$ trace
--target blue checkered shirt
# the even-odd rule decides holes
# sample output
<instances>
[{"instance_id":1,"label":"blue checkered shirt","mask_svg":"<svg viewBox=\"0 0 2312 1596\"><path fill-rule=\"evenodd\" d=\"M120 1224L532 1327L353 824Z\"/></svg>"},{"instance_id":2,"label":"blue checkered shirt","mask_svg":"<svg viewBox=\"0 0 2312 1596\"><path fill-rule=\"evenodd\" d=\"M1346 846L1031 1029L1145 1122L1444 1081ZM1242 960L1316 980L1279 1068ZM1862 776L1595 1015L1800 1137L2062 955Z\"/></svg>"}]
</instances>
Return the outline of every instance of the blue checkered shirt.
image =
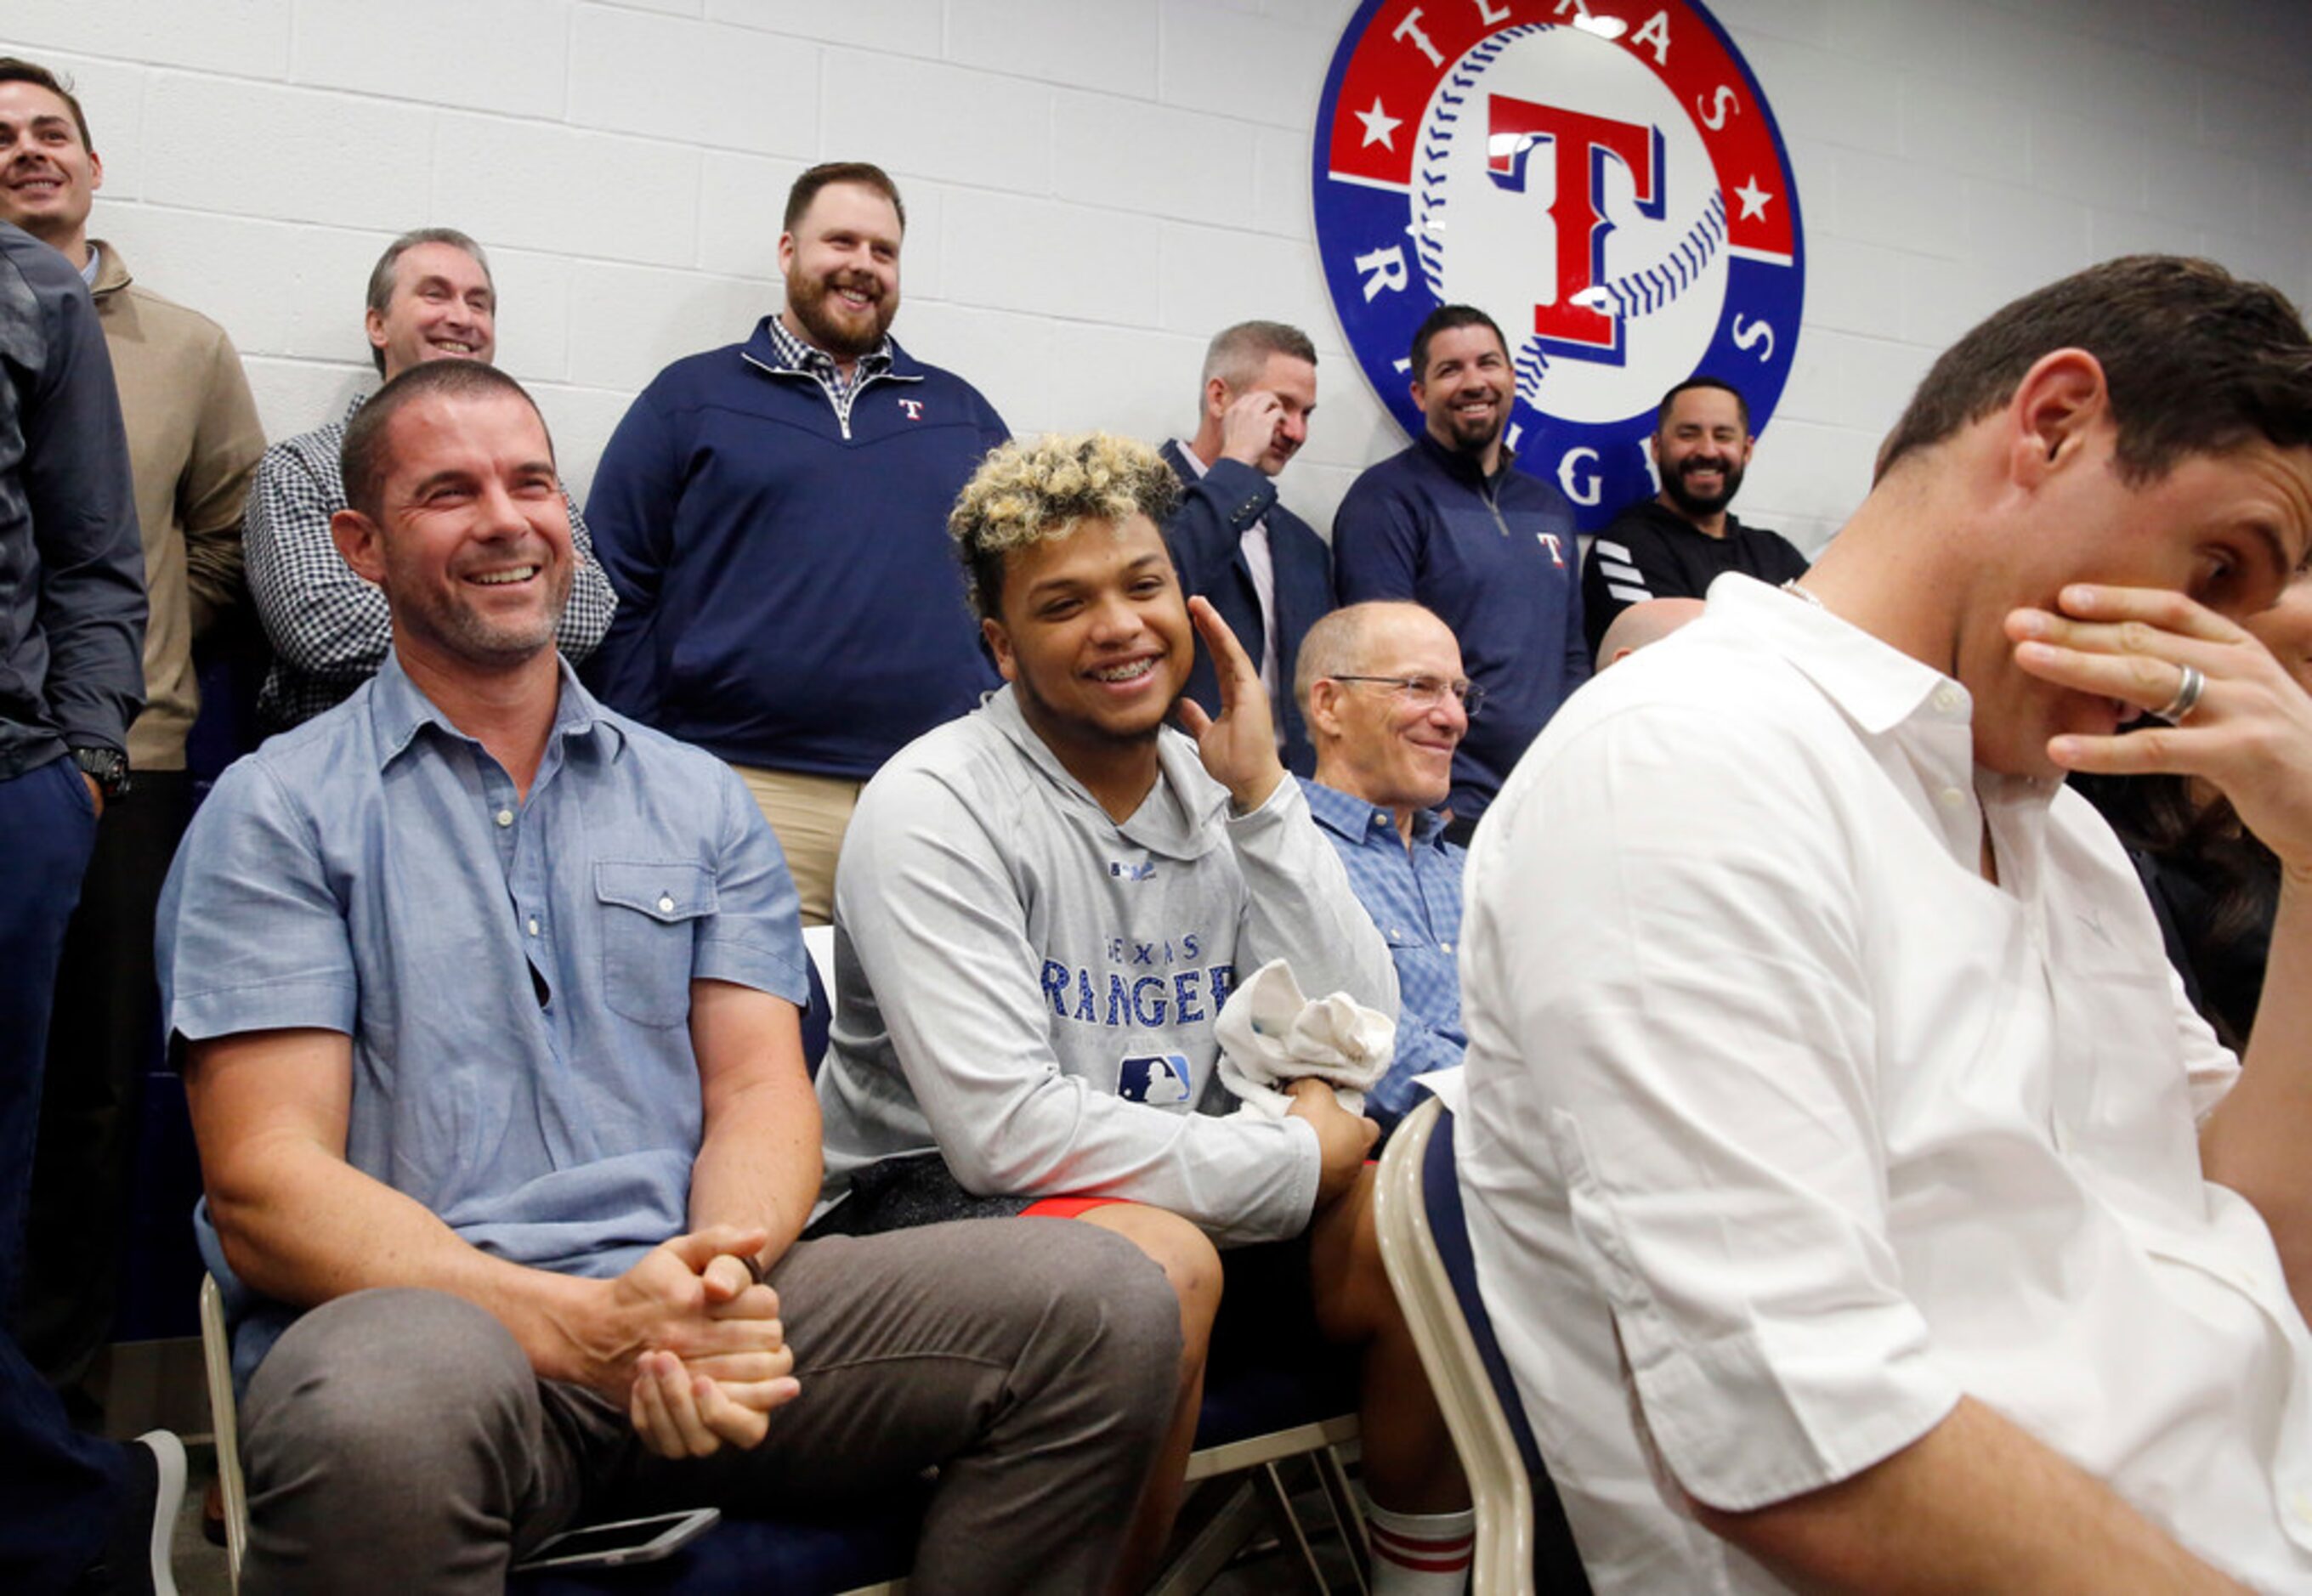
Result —
<instances>
[{"instance_id":1,"label":"blue checkered shirt","mask_svg":"<svg viewBox=\"0 0 2312 1596\"><path fill-rule=\"evenodd\" d=\"M847 380L832 355L798 337L784 326L783 315L767 318L768 334L784 368L812 377L826 395L847 433L852 402L870 377L888 373L892 361L892 346L887 336L874 351L858 358Z\"/></svg>"},{"instance_id":2,"label":"blue checkered shirt","mask_svg":"<svg viewBox=\"0 0 2312 1596\"><path fill-rule=\"evenodd\" d=\"M1343 860L1353 891L1388 945L1399 981L1400 1010L1396 1057L1386 1077L1367 1096L1366 1112L1388 1130L1418 1102L1414 1077L1462 1064L1466 1047L1458 968L1466 850L1443 840L1443 822L1432 811L1416 815L1410 850L1398 833L1392 811L1301 777L1311 814Z\"/></svg>"}]
</instances>

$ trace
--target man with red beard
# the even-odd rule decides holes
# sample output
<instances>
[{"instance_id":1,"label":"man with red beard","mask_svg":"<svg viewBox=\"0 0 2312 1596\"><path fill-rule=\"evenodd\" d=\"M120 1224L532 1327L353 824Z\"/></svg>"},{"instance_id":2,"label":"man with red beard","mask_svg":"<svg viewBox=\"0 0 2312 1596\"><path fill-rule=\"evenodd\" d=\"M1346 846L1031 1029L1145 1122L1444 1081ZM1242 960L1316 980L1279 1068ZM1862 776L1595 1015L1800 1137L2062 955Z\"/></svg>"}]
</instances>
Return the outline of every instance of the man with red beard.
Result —
<instances>
[{"instance_id":1,"label":"man with red beard","mask_svg":"<svg viewBox=\"0 0 2312 1596\"><path fill-rule=\"evenodd\" d=\"M998 414L968 382L912 359L888 335L898 307L905 209L891 179L872 164L838 161L806 170L790 190L778 252L788 302L746 340L670 365L635 401L603 455L588 506L620 611L588 677L612 706L722 757L737 768L779 837L801 894L805 925L828 923L836 858L860 789L892 753L932 727L968 711L995 679L981 655L944 533L947 510L984 454L1009 436Z\"/></svg>"},{"instance_id":2,"label":"man with red beard","mask_svg":"<svg viewBox=\"0 0 2312 1596\"><path fill-rule=\"evenodd\" d=\"M1738 390L1716 378L1696 376L1670 388L1660 404L1656 432L1648 442L1661 485L1657 496L1630 506L1592 542L1583 568L1583 610L1590 649L1596 655L1607 627L1631 605L1665 597L1702 598L1714 578L1731 570L1776 585L1804 574L1808 562L1777 533L1743 524L1729 511L1754 449L1747 402Z\"/></svg>"}]
</instances>

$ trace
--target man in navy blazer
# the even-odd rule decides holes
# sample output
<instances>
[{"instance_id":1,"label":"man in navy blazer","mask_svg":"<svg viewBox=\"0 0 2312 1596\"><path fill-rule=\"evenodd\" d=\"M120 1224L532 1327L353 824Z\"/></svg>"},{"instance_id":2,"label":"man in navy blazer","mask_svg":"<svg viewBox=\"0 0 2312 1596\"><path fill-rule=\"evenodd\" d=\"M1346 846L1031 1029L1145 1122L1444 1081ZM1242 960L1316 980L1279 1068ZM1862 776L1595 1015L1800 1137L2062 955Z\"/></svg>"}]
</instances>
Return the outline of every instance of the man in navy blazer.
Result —
<instances>
[{"instance_id":1,"label":"man in navy blazer","mask_svg":"<svg viewBox=\"0 0 2312 1596\"><path fill-rule=\"evenodd\" d=\"M1279 502L1274 480L1304 442L1316 402L1316 352L1307 335L1285 324L1254 319L1230 327L1213 338L1203 368L1200 423L1193 440L1168 441L1160 452L1184 484L1183 500L1165 531L1185 593L1207 597L1259 667L1275 716L1280 754L1290 771L1303 776L1314 773L1314 752L1290 690L1300 640L1318 618L1334 607L1330 549L1319 535ZM1219 711L1217 683L1211 658L1200 648L1186 693L1213 714Z\"/></svg>"}]
</instances>

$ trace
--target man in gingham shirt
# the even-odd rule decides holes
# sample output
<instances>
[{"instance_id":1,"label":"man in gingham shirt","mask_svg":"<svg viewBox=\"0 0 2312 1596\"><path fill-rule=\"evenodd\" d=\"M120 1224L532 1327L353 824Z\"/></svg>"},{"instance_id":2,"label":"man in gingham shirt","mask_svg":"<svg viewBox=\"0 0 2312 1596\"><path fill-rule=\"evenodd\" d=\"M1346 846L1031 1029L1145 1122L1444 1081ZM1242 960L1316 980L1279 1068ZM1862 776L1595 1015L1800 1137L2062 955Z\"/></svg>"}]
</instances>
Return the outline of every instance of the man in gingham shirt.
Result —
<instances>
[{"instance_id":1,"label":"man in gingham shirt","mask_svg":"<svg viewBox=\"0 0 2312 1596\"><path fill-rule=\"evenodd\" d=\"M365 393L337 420L271 446L259 464L247 508L244 533L249 582L276 654L260 694L259 716L267 732L285 730L340 702L381 666L390 647L390 616L385 597L347 568L331 539L330 519L346 503L338 456L347 424L369 397ZM425 227L401 235L382 254L369 281L365 328L374 364L387 381L415 364L444 357L494 362L495 297L493 280L480 245L460 231ZM574 663L588 658L607 631L617 604L581 514L565 497L578 563L556 636L560 652Z\"/></svg>"}]
</instances>

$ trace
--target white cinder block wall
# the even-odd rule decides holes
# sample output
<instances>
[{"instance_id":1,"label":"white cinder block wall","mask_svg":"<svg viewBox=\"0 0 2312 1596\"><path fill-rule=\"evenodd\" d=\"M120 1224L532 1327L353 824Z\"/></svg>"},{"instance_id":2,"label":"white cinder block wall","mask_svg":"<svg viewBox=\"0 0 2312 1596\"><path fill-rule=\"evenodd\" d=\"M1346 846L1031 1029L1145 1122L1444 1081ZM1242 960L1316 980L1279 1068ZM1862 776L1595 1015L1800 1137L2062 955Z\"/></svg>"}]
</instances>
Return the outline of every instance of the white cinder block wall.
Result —
<instances>
[{"instance_id":1,"label":"white cinder block wall","mask_svg":"<svg viewBox=\"0 0 2312 1596\"><path fill-rule=\"evenodd\" d=\"M95 231L118 242L142 280L223 321L246 357L268 432L276 438L334 415L370 374L358 326L366 269L394 232L426 222L464 227L490 247L500 283L502 362L539 393L582 499L601 446L635 390L672 357L740 336L778 301L774 250L784 188L812 160L868 157L897 173L911 207L898 336L982 386L1018 432L1100 425L1155 439L1191 427L1202 342L1222 324L1258 314L1300 322L1320 345L1320 412L1284 496L1321 527L1355 472L1403 442L1343 349L1311 247L1307 173L1315 106L1349 0L8 0L0 44L75 77L107 169ZM1756 69L1794 155L1809 249L1804 342L1739 508L1815 547L1861 497L1872 449L1933 353L1983 312L2045 279L2110 254L2149 249L2203 252L2304 299L2312 288L2312 6L2302 0L1707 0ZM1644 0L1590 0L1593 11L1642 13Z\"/></svg>"}]
</instances>

